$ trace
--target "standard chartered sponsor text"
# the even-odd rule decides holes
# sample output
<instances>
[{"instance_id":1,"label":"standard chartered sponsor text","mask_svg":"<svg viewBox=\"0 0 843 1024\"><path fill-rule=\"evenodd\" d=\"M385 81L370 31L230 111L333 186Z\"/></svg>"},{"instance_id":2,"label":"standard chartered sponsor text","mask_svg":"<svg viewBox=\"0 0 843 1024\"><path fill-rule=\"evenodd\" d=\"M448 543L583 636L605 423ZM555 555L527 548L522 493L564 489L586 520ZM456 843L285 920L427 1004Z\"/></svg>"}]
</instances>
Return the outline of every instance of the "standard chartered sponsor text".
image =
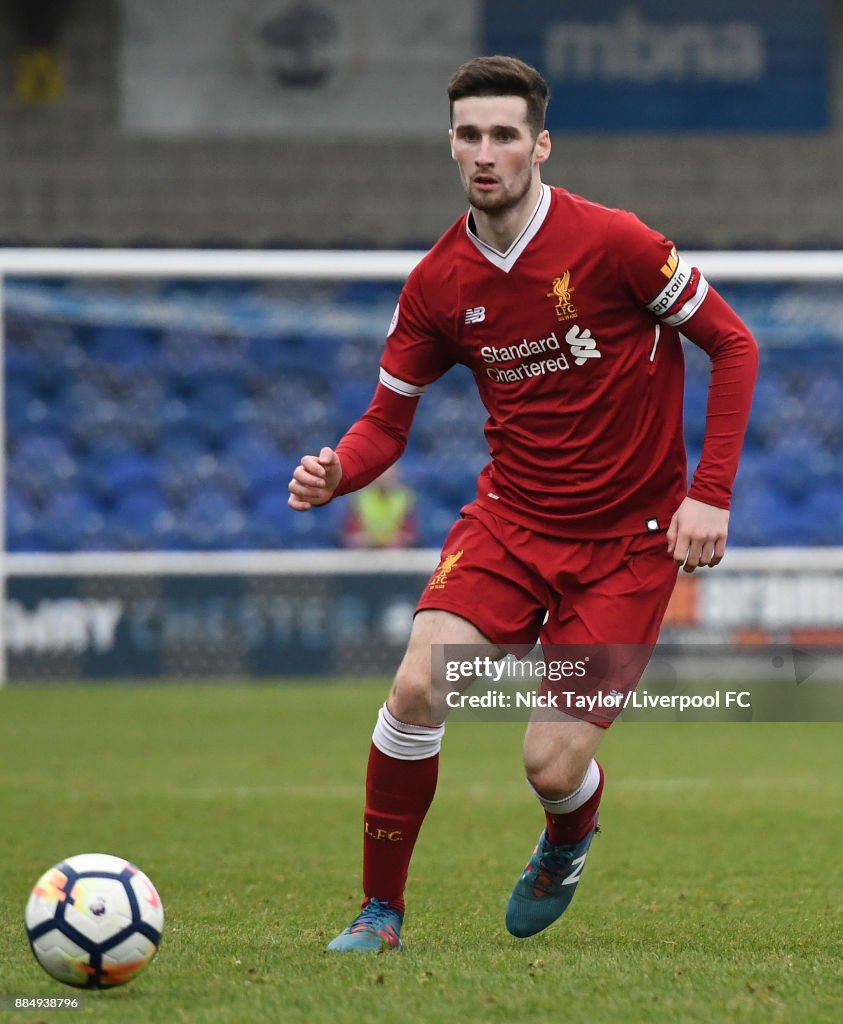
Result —
<instances>
[{"instance_id":1,"label":"standard chartered sponsor text","mask_svg":"<svg viewBox=\"0 0 843 1024\"><path fill-rule=\"evenodd\" d=\"M520 342L509 346L498 346L488 345L481 348L480 353L484 362L492 364L506 362L525 357L538 356L555 351L559 355L524 362L512 367L487 366L484 371L490 379L498 383L509 383L569 369L569 364L554 331L548 337L532 341L525 338Z\"/></svg>"}]
</instances>

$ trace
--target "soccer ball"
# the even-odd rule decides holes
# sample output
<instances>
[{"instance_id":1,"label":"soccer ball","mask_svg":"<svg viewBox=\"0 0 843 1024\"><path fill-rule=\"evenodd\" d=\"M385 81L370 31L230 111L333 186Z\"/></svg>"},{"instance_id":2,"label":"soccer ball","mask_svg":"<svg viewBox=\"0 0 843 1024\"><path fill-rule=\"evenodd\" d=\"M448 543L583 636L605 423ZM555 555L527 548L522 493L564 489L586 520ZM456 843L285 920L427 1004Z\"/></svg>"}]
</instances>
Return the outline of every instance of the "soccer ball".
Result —
<instances>
[{"instance_id":1,"label":"soccer ball","mask_svg":"<svg viewBox=\"0 0 843 1024\"><path fill-rule=\"evenodd\" d=\"M132 864L120 858L104 854L83 854L68 858L47 871L35 884L25 910L25 925L32 951L40 964L54 979L73 986L96 989L121 985L132 979L153 957L160 943L164 919L162 903L150 879Z\"/></svg>"}]
</instances>

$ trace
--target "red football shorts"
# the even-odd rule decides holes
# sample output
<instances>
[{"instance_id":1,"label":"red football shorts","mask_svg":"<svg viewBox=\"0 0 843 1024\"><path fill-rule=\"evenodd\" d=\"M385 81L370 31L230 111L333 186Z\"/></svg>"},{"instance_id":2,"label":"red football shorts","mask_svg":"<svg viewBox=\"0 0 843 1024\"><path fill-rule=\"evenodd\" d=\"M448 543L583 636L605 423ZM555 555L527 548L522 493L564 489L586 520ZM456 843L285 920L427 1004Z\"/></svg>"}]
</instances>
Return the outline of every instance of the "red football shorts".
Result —
<instances>
[{"instance_id":1,"label":"red football shorts","mask_svg":"<svg viewBox=\"0 0 843 1024\"><path fill-rule=\"evenodd\" d=\"M668 553L664 530L616 538L580 540L543 535L499 518L487 510L471 504L453 526L443 546L441 561L424 590L416 610L435 609L447 610L471 622L492 642L504 648L532 647L539 639L545 649L553 645L645 645L628 649L627 663L641 662L618 680L618 691L634 689L657 640L661 623L675 584L678 566ZM587 719L606 726L614 715L604 715L605 720ZM608 649L599 660L616 659ZM584 693L595 683L582 680Z\"/></svg>"}]
</instances>

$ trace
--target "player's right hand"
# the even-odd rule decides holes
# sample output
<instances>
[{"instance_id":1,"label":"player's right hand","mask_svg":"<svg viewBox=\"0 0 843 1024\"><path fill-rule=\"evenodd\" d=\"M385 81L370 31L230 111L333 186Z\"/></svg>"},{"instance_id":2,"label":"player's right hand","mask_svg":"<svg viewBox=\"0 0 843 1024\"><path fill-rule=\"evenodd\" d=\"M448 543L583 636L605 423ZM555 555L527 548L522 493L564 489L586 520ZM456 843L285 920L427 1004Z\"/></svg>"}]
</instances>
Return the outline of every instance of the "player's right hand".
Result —
<instances>
[{"instance_id":1,"label":"player's right hand","mask_svg":"<svg viewBox=\"0 0 843 1024\"><path fill-rule=\"evenodd\" d=\"M331 499L342 477L342 471L339 457L334 450L327 446L322 448L319 455L304 455L288 486L290 493L287 504L296 511L306 511L315 506L323 505Z\"/></svg>"}]
</instances>

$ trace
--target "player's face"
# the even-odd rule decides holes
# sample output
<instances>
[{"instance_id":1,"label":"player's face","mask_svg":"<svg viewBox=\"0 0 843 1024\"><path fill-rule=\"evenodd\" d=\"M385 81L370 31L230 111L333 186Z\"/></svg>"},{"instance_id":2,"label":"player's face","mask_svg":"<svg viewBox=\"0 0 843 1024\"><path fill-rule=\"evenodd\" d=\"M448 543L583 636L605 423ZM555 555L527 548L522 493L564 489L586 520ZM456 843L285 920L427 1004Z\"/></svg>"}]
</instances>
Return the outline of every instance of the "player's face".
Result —
<instances>
[{"instance_id":1,"label":"player's face","mask_svg":"<svg viewBox=\"0 0 843 1024\"><path fill-rule=\"evenodd\" d=\"M501 212L511 209L525 198L539 182L539 166L549 157L550 143L548 132L543 130L534 140L527 122L527 102L521 96L468 97L455 101L453 107L453 126L450 132L452 156L457 163L468 200L475 209L490 213Z\"/></svg>"}]
</instances>

